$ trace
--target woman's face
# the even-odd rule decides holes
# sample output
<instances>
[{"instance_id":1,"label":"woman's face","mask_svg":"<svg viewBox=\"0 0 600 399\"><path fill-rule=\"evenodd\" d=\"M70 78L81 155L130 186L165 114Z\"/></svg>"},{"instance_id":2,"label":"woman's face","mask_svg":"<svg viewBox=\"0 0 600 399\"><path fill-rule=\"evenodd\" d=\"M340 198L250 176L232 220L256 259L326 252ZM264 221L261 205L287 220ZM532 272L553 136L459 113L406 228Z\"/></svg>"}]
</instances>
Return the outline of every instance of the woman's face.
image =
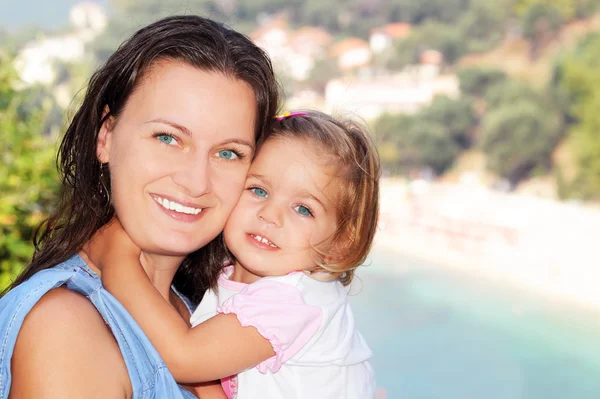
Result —
<instances>
[{"instance_id":1,"label":"woman's face","mask_svg":"<svg viewBox=\"0 0 600 399\"><path fill-rule=\"evenodd\" d=\"M146 252L170 256L184 256L202 247L215 238L222 229L242 190L254 151L255 140L254 135L256 104L252 89L245 83L217 73L203 71L183 63L161 61L154 65L131 95L118 119L107 121L99 132L97 153L100 161L109 165L111 175L112 203L124 228L136 244Z\"/></svg>"}]
</instances>

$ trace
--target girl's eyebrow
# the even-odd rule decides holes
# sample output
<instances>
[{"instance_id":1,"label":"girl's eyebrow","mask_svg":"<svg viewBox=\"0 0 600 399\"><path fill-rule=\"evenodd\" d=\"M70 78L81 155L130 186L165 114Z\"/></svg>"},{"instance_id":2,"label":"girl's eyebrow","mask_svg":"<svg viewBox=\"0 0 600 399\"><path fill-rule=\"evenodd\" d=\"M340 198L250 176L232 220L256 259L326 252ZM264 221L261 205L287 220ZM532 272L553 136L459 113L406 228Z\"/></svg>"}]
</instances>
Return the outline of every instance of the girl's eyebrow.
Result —
<instances>
[{"instance_id":1,"label":"girl's eyebrow","mask_svg":"<svg viewBox=\"0 0 600 399\"><path fill-rule=\"evenodd\" d=\"M268 186L272 186L271 180L266 177L266 176L259 174L252 173L247 175L247 179L252 178L254 178L261 181L263 183Z\"/></svg>"},{"instance_id":2,"label":"girl's eyebrow","mask_svg":"<svg viewBox=\"0 0 600 399\"><path fill-rule=\"evenodd\" d=\"M304 190L303 191L299 191L298 194L301 197L305 198L309 198L313 200L319 204L326 212L328 208L326 207L324 202L319 199L319 198L308 191Z\"/></svg>"}]
</instances>

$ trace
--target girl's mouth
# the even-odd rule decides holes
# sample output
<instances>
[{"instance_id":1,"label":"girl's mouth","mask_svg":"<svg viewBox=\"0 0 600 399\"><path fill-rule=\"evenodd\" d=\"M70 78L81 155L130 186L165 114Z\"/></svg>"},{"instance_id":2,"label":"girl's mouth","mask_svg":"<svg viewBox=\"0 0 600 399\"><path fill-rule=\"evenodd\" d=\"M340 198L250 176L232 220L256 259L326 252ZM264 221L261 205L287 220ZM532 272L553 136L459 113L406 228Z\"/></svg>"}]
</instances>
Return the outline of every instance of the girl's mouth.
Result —
<instances>
[{"instance_id":1,"label":"girl's mouth","mask_svg":"<svg viewBox=\"0 0 600 399\"><path fill-rule=\"evenodd\" d=\"M268 245L269 247L277 249L279 247L273 243L265 237L258 235L250 233L248 235L255 241L258 243L265 245Z\"/></svg>"}]
</instances>

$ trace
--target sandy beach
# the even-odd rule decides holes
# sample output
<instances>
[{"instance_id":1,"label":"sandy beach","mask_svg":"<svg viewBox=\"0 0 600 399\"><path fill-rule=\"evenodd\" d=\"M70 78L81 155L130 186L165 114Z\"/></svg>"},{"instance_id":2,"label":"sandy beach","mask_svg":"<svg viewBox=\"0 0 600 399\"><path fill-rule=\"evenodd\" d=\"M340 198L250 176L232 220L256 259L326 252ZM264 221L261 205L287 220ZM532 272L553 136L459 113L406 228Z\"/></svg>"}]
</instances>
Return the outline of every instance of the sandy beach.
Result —
<instances>
[{"instance_id":1,"label":"sandy beach","mask_svg":"<svg viewBox=\"0 0 600 399\"><path fill-rule=\"evenodd\" d=\"M494 192L475 185L453 185L433 184L420 181L410 183L400 180L384 179L381 192L381 219L375 245L380 248L427 261L443 267L451 268L503 283L518 286L555 300L573 303L600 311L600 259L594 251L600 230L600 211L573 204L526 196Z\"/></svg>"}]
</instances>

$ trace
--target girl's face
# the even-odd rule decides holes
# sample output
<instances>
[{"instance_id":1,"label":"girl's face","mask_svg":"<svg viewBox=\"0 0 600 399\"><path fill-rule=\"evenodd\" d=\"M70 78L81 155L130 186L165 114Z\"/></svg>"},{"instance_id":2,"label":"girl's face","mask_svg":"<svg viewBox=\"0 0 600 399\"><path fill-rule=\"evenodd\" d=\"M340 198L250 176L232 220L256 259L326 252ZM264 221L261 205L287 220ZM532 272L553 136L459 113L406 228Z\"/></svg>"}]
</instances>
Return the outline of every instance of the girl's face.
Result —
<instances>
[{"instance_id":1,"label":"girl's face","mask_svg":"<svg viewBox=\"0 0 600 399\"><path fill-rule=\"evenodd\" d=\"M331 238L336 230L337 222L335 202L337 181L331 159L323 156L313 144L303 140L284 138L275 138L264 143L251 166L243 192L226 225L224 235L228 248L242 267L243 281L248 283L265 276L280 276L296 270L314 269L318 253L315 249L326 252L332 248Z\"/></svg>"},{"instance_id":2,"label":"girl's face","mask_svg":"<svg viewBox=\"0 0 600 399\"><path fill-rule=\"evenodd\" d=\"M130 97L117 121L107 121L100 130L97 151L99 161L109 164L111 176L112 202L123 226L134 242L144 251L155 254L182 257L202 247L215 238L222 229L241 192L254 150L254 126L256 105L252 89L244 83L217 73L203 71L183 63L161 61L156 63Z\"/></svg>"}]
</instances>

